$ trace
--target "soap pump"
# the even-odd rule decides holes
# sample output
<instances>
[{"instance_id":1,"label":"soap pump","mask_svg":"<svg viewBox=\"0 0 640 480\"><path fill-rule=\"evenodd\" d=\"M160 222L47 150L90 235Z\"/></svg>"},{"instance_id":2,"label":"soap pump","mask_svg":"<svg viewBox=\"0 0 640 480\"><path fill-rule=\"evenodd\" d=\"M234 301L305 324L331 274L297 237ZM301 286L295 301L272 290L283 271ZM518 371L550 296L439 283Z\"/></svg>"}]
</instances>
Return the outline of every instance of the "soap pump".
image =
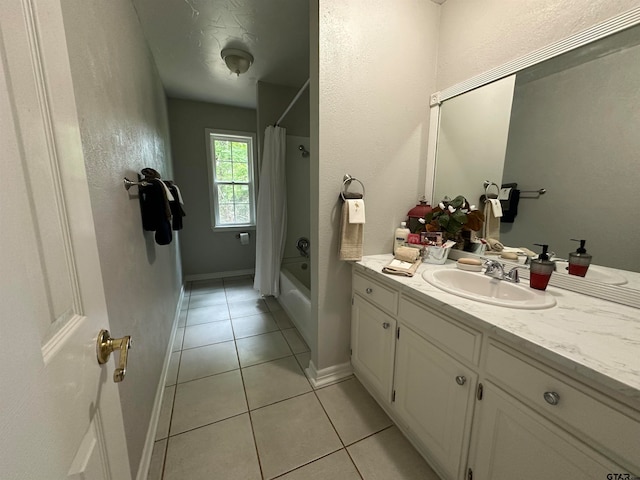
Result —
<instances>
[{"instance_id":1,"label":"soap pump","mask_svg":"<svg viewBox=\"0 0 640 480\"><path fill-rule=\"evenodd\" d=\"M547 286L555 266L554 262L550 261L547 253L548 249L548 245L542 244L534 244L542 247L543 250L537 259L531 260L530 265L530 287L539 290L545 290Z\"/></svg>"},{"instance_id":2,"label":"soap pump","mask_svg":"<svg viewBox=\"0 0 640 480\"><path fill-rule=\"evenodd\" d=\"M587 240L570 239L574 241L580 242L580 247L574 252L569 253L569 264L568 268L569 274L578 276L585 277L591 261L592 259L592 255L588 254L584 246Z\"/></svg>"}]
</instances>

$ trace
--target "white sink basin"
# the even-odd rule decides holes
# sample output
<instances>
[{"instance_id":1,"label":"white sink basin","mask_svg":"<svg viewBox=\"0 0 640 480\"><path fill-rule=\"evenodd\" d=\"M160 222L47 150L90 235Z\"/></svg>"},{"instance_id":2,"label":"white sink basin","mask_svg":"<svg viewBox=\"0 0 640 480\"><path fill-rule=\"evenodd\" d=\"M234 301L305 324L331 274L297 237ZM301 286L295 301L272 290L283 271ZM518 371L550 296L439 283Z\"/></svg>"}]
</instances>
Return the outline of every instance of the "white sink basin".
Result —
<instances>
[{"instance_id":1,"label":"white sink basin","mask_svg":"<svg viewBox=\"0 0 640 480\"><path fill-rule=\"evenodd\" d=\"M627 279L621 275L604 267L600 267L595 265L591 265L588 270L586 275L584 278L588 280L600 283L612 285L623 285L627 283ZM568 262L556 261L557 272L567 274ZM574 277L578 279L582 277Z\"/></svg>"},{"instance_id":2,"label":"white sink basin","mask_svg":"<svg viewBox=\"0 0 640 480\"><path fill-rule=\"evenodd\" d=\"M447 268L443 269L430 269L424 272L422 276L428 283L449 293L488 304L519 309L543 309L552 307L556 305L556 299L548 293L532 289L525 285L515 284L491 278L483 274Z\"/></svg>"}]
</instances>

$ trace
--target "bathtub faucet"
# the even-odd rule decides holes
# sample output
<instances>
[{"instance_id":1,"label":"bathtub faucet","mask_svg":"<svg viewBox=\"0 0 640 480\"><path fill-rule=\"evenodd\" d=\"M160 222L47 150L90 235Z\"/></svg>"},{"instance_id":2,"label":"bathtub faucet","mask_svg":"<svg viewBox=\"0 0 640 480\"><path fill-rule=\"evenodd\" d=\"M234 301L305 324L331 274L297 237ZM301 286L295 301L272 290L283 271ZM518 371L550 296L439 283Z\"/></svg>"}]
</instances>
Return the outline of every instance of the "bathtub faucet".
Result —
<instances>
[{"instance_id":1,"label":"bathtub faucet","mask_svg":"<svg viewBox=\"0 0 640 480\"><path fill-rule=\"evenodd\" d=\"M309 253L310 243L308 239L304 237L300 237L297 241L296 247L300 253L300 255L306 258L309 258L310 254Z\"/></svg>"}]
</instances>

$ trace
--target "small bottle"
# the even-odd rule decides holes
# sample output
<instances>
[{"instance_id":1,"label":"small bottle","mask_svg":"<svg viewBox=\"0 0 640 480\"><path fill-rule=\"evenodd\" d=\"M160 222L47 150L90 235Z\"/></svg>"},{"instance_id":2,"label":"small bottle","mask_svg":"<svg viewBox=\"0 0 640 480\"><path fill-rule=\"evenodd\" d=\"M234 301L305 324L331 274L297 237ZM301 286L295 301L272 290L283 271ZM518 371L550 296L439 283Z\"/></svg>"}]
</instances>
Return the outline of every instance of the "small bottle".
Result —
<instances>
[{"instance_id":1,"label":"small bottle","mask_svg":"<svg viewBox=\"0 0 640 480\"><path fill-rule=\"evenodd\" d=\"M546 290L549 281L552 273L554 270L555 266L554 262L551 262L547 253L548 245L540 244L534 244L542 247L543 249L542 253L535 259L530 262L530 287L539 290Z\"/></svg>"},{"instance_id":2,"label":"small bottle","mask_svg":"<svg viewBox=\"0 0 640 480\"><path fill-rule=\"evenodd\" d=\"M569 274L578 276L585 277L591 261L593 256L587 253L584 247L586 240L580 240L572 239L570 240L580 242L580 246L575 252L569 253L569 261L568 270Z\"/></svg>"},{"instance_id":3,"label":"small bottle","mask_svg":"<svg viewBox=\"0 0 640 480\"><path fill-rule=\"evenodd\" d=\"M409 236L410 230L406 226L406 222L401 222L400 227L395 230L393 250L394 256L398 247L402 246L406 246L407 242L408 234Z\"/></svg>"}]
</instances>

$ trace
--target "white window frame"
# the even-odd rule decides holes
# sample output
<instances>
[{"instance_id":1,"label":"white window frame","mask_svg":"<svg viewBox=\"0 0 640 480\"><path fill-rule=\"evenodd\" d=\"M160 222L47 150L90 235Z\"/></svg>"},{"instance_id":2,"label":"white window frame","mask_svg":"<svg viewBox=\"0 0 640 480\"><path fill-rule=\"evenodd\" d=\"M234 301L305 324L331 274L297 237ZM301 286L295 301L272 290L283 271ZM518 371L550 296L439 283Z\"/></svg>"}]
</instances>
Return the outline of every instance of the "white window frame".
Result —
<instances>
[{"instance_id":1,"label":"white window frame","mask_svg":"<svg viewBox=\"0 0 640 480\"><path fill-rule=\"evenodd\" d=\"M215 231L231 231L254 230L256 222L255 170L256 160L256 134L252 132L234 131L207 128L205 131L209 187L211 228ZM218 184L234 184L231 182L218 182L215 177L216 173L213 143L215 139L246 142L248 143L248 154L249 158L248 167L250 207L250 222L245 224L221 224L219 219L218 200Z\"/></svg>"}]
</instances>

